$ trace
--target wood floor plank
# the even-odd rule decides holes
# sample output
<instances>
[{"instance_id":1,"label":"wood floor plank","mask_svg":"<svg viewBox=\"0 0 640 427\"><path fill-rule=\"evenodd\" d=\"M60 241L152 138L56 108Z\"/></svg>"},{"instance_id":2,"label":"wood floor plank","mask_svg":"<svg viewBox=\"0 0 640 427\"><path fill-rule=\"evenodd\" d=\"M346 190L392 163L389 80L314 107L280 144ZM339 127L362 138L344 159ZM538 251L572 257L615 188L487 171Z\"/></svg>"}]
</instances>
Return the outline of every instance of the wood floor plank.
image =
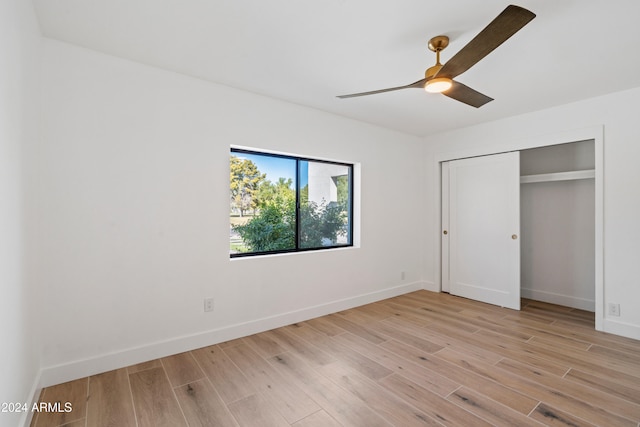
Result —
<instances>
[{"instance_id":1,"label":"wood floor plank","mask_svg":"<svg viewBox=\"0 0 640 427\"><path fill-rule=\"evenodd\" d=\"M431 392L404 378L395 374L378 382L393 393L401 397L409 403L428 415L433 419L446 426L460 426L491 427L490 423Z\"/></svg>"},{"instance_id":2,"label":"wood floor plank","mask_svg":"<svg viewBox=\"0 0 640 427\"><path fill-rule=\"evenodd\" d=\"M542 309L545 313L554 312L552 313L566 314L572 311L572 307L562 306L558 305L536 300L530 299L522 299L522 306L531 309L535 309L537 310Z\"/></svg>"},{"instance_id":3,"label":"wood floor plank","mask_svg":"<svg viewBox=\"0 0 640 427\"><path fill-rule=\"evenodd\" d=\"M605 347L614 347L617 349L623 349L632 353L637 353L640 349L640 341L634 340L628 338L597 331L593 325L586 327L577 327L574 325L566 325L550 316L543 317L547 323L554 323L552 324L542 325L538 323L537 325L529 323L528 326L551 333L567 339L574 339L578 341L587 342ZM516 312L505 317L505 321L519 323L523 322L522 318L527 319L533 316L537 319L542 318L540 315L535 315L525 312Z\"/></svg>"},{"instance_id":4,"label":"wood floor plank","mask_svg":"<svg viewBox=\"0 0 640 427\"><path fill-rule=\"evenodd\" d=\"M342 318L349 321L362 326L366 326L371 323L383 320L382 318L388 317L388 315L382 316L376 316L362 309L362 307L357 307L352 309L341 311L333 314Z\"/></svg>"},{"instance_id":5,"label":"wood floor plank","mask_svg":"<svg viewBox=\"0 0 640 427\"><path fill-rule=\"evenodd\" d=\"M572 369L566 374L565 378L599 390L606 393L622 398L635 403L640 404L640 382L625 375L621 373L617 378L605 378L592 374L587 373L576 369Z\"/></svg>"},{"instance_id":6,"label":"wood floor plank","mask_svg":"<svg viewBox=\"0 0 640 427\"><path fill-rule=\"evenodd\" d=\"M392 371L362 354L353 350L339 341L325 335L309 326L289 330L294 333L301 339L305 340L336 358L341 360L371 379L378 379L391 374Z\"/></svg>"},{"instance_id":7,"label":"wood floor plank","mask_svg":"<svg viewBox=\"0 0 640 427\"><path fill-rule=\"evenodd\" d=\"M89 384L86 427L136 427L137 425L130 389L128 373L126 368L120 369L89 377Z\"/></svg>"},{"instance_id":8,"label":"wood floor plank","mask_svg":"<svg viewBox=\"0 0 640 427\"><path fill-rule=\"evenodd\" d=\"M612 348L608 346L607 347L600 345L593 345L587 350L591 353L601 355L608 358L636 366L640 363L640 349L633 351L629 351L621 350L618 348Z\"/></svg>"},{"instance_id":9,"label":"wood floor plank","mask_svg":"<svg viewBox=\"0 0 640 427\"><path fill-rule=\"evenodd\" d=\"M342 388L304 363L296 356L290 353L285 353L269 359L270 363L291 381L299 386L310 396L330 415L340 423L345 426L388 427L392 425L382 418L360 399Z\"/></svg>"},{"instance_id":10,"label":"wood floor plank","mask_svg":"<svg viewBox=\"0 0 640 427\"><path fill-rule=\"evenodd\" d=\"M293 384L284 381L282 377L273 367L248 345L239 345L223 350L227 354L265 398L289 423L293 423L321 409L303 390Z\"/></svg>"},{"instance_id":11,"label":"wood floor plank","mask_svg":"<svg viewBox=\"0 0 640 427\"><path fill-rule=\"evenodd\" d=\"M499 426L510 427L514 426L523 427L541 427L540 423L530 418L526 415L513 410L485 396L481 393L477 392L465 387L461 387L447 397L448 400L471 412L495 426Z\"/></svg>"},{"instance_id":12,"label":"wood floor plank","mask_svg":"<svg viewBox=\"0 0 640 427\"><path fill-rule=\"evenodd\" d=\"M130 374L130 381L132 394L137 421L139 427L171 427L186 426L186 422L174 394L163 368L154 368Z\"/></svg>"},{"instance_id":13,"label":"wood floor plank","mask_svg":"<svg viewBox=\"0 0 640 427\"><path fill-rule=\"evenodd\" d=\"M297 338L295 334L291 333L287 327L271 331L271 337L280 344L283 348L300 356L308 363L315 366L322 366L337 360L332 356L321 349L304 340Z\"/></svg>"},{"instance_id":14,"label":"wood floor plank","mask_svg":"<svg viewBox=\"0 0 640 427\"><path fill-rule=\"evenodd\" d=\"M218 392L225 403L228 404L256 393L256 389L251 383L219 346L215 345L191 351L200 367ZM235 346L226 346L227 349ZM238 342L237 345L245 345Z\"/></svg>"},{"instance_id":15,"label":"wood floor plank","mask_svg":"<svg viewBox=\"0 0 640 427\"><path fill-rule=\"evenodd\" d=\"M365 313L375 321L383 320L387 318L395 316L395 311L389 308L380 302L377 302L369 304L357 308L364 313Z\"/></svg>"},{"instance_id":16,"label":"wood floor plank","mask_svg":"<svg viewBox=\"0 0 640 427\"><path fill-rule=\"evenodd\" d=\"M571 365L567 363L561 364L555 359L537 355L527 349L531 346L525 342L508 338L494 332L479 330L473 334L469 334L444 325L434 325L431 330L444 336L450 336L467 343L466 345L494 352L504 357L514 358L519 359L539 368L560 376L564 375L570 369ZM470 354L468 351L460 353Z\"/></svg>"},{"instance_id":17,"label":"wood floor plank","mask_svg":"<svg viewBox=\"0 0 640 427\"><path fill-rule=\"evenodd\" d=\"M431 303L427 300L423 300L419 298L414 298L406 296L401 296L386 303L392 308L399 309L410 310L417 314L424 316L428 314L432 315L449 316L460 312L463 310L453 308L449 306Z\"/></svg>"},{"instance_id":18,"label":"wood floor plank","mask_svg":"<svg viewBox=\"0 0 640 427\"><path fill-rule=\"evenodd\" d=\"M511 326L505 326L504 321L494 321L482 316L468 318L468 321L484 330L495 332L503 336L518 340L527 341L533 337L532 333L528 330L524 330L524 328ZM461 321L465 318L461 315L456 317Z\"/></svg>"},{"instance_id":19,"label":"wood floor plank","mask_svg":"<svg viewBox=\"0 0 640 427\"><path fill-rule=\"evenodd\" d=\"M410 308L408 308L395 304L395 315L379 321L379 323L405 327L419 334L424 330L429 328L433 321L422 313Z\"/></svg>"},{"instance_id":20,"label":"wood floor plank","mask_svg":"<svg viewBox=\"0 0 640 427\"><path fill-rule=\"evenodd\" d=\"M161 360L163 366L173 388L204 378L204 374L195 360L191 352L186 352L163 358Z\"/></svg>"},{"instance_id":21,"label":"wood floor plank","mask_svg":"<svg viewBox=\"0 0 640 427\"><path fill-rule=\"evenodd\" d=\"M325 411L321 410L293 424L292 423L292 427L343 427L343 425L338 422Z\"/></svg>"},{"instance_id":22,"label":"wood floor plank","mask_svg":"<svg viewBox=\"0 0 640 427\"><path fill-rule=\"evenodd\" d=\"M589 341L576 339L559 333L552 326L546 325L523 325L516 322L515 324L509 324L509 328L530 337L529 341L538 340L549 343L551 345L559 345L568 347L579 350L586 350L593 344ZM489 328L483 328L489 331ZM501 323L505 323L503 319Z\"/></svg>"},{"instance_id":23,"label":"wood floor plank","mask_svg":"<svg viewBox=\"0 0 640 427\"><path fill-rule=\"evenodd\" d=\"M533 353L539 356L562 361L570 366L581 367L591 370L597 371L603 367L624 373L636 377L640 382L640 363L635 363L621 360L607 355L593 353L587 351L581 352L568 350L563 348L538 342L534 344L529 344L527 348Z\"/></svg>"},{"instance_id":24,"label":"wood floor plank","mask_svg":"<svg viewBox=\"0 0 640 427\"><path fill-rule=\"evenodd\" d=\"M353 334L370 341L375 344L383 343L388 338L358 324L346 319L341 316L337 314L334 314L327 316L327 321L328 320L336 325L341 328L352 333Z\"/></svg>"},{"instance_id":25,"label":"wood floor plank","mask_svg":"<svg viewBox=\"0 0 640 427\"><path fill-rule=\"evenodd\" d=\"M244 344L244 338L239 338L231 340L230 340L217 344L221 349L223 349L229 347L236 346L234 345Z\"/></svg>"},{"instance_id":26,"label":"wood floor plank","mask_svg":"<svg viewBox=\"0 0 640 427\"><path fill-rule=\"evenodd\" d=\"M560 320L555 320L552 326L560 331L561 334L585 341L607 348L613 348L620 351L624 351L632 354L636 354L640 353L640 340L635 340L631 338L619 336L600 331L596 331L593 327L586 327L567 324Z\"/></svg>"},{"instance_id":27,"label":"wood floor plank","mask_svg":"<svg viewBox=\"0 0 640 427\"><path fill-rule=\"evenodd\" d=\"M345 333L335 337L334 338L350 348L363 354L367 354L369 358L391 370L397 374L413 381L425 388L443 397L447 396L453 391L459 387L459 384L436 372L424 368L392 352L380 347L349 333Z\"/></svg>"},{"instance_id":28,"label":"wood floor plank","mask_svg":"<svg viewBox=\"0 0 640 427\"><path fill-rule=\"evenodd\" d=\"M385 301L380 303L388 309L394 311L393 319L401 320L407 323L410 323L418 327L428 327L434 321L418 309L413 308L398 304ZM392 319L390 317L384 320ZM476 328L473 329L475 332Z\"/></svg>"},{"instance_id":29,"label":"wood floor plank","mask_svg":"<svg viewBox=\"0 0 640 427\"><path fill-rule=\"evenodd\" d=\"M212 426L221 427L238 427L238 424L227 407L211 384L207 379L202 379L174 389L180 405L183 410L186 419L190 427L208 427Z\"/></svg>"},{"instance_id":30,"label":"wood floor plank","mask_svg":"<svg viewBox=\"0 0 640 427\"><path fill-rule=\"evenodd\" d=\"M542 343L553 346L557 345L567 347L579 351L587 351L592 345L592 343L573 339L558 335L539 329L534 329L530 329L533 336L529 341L529 343L541 342Z\"/></svg>"},{"instance_id":31,"label":"wood floor plank","mask_svg":"<svg viewBox=\"0 0 640 427\"><path fill-rule=\"evenodd\" d=\"M266 427L291 427L288 421L259 394L255 394L239 400L228 405L230 410L238 422L241 427L253 427L257 426Z\"/></svg>"},{"instance_id":32,"label":"wood floor plank","mask_svg":"<svg viewBox=\"0 0 640 427\"><path fill-rule=\"evenodd\" d=\"M473 360L448 349L444 349L435 356L461 368L497 382L513 390L518 391L533 398L559 407L570 408L572 413L579 413L596 424L632 427L637 427L637 422L617 414L608 411L603 408L582 400L577 396L572 396L565 392L544 385L488 364L479 360Z\"/></svg>"},{"instance_id":33,"label":"wood floor plank","mask_svg":"<svg viewBox=\"0 0 640 427\"><path fill-rule=\"evenodd\" d=\"M421 306L417 308L413 308L392 303L388 305L403 311L404 316L414 316L419 320L426 323L445 323L450 326L459 330L472 333L477 331L480 329L475 325L467 320L469 319L461 321L452 317L446 313L441 313Z\"/></svg>"},{"instance_id":34,"label":"wood floor plank","mask_svg":"<svg viewBox=\"0 0 640 427\"><path fill-rule=\"evenodd\" d=\"M562 321L575 326L582 326L588 328L594 328L594 319L585 319L585 318L575 314L568 311L566 312L556 311L553 316L561 321ZM552 307L553 305L543 307L529 306L527 308L529 312L534 313L547 313L550 309L547 307Z\"/></svg>"},{"instance_id":35,"label":"wood floor plank","mask_svg":"<svg viewBox=\"0 0 640 427\"><path fill-rule=\"evenodd\" d=\"M162 365L160 359L155 359L148 361L144 362L133 365L131 365L126 368L129 375L140 371L155 368L162 367Z\"/></svg>"},{"instance_id":36,"label":"wood floor plank","mask_svg":"<svg viewBox=\"0 0 640 427\"><path fill-rule=\"evenodd\" d=\"M454 303L449 303L443 300L436 298L429 298L425 296L423 297L419 295L401 295L394 301L398 303L414 307L415 308L423 309L427 308L427 311L443 314L459 313L463 311L464 308L462 308L458 305Z\"/></svg>"},{"instance_id":37,"label":"wood floor plank","mask_svg":"<svg viewBox=\"0 0 640 427\"><path fill-rule=\"evenodd\" d=\"M449 298L445 298L445 299L433 301L425 300L425 307L446 307L450 310L456 308L455 313L463 317L474 318L482 317L489 320L498 321L505 315L505 309L498 308L494 307L489 304L480 303L477 301L465 300L464 298L460 298L453 300Z\"/></svg>"},{"instance_id":38,"label":"wood floor plank","mask_svg":"<svg viewBox=\"0 0 640 427\"><path fill-rule=\"evenodd\" d=\"M286 349L280 345L271 332L271 331L261 332L244 338L244 342L249 345L261 355L266 358L271 357L286 351Z\"/></svg>"},{"instance_id":39,"label":"wood floor plank","mask_svg":"<svg viewBox=\"0 0 640 427\"><path fill-rule=\"evenodd\" d=\"M532 413L530 416L531 418L539 421L545 425L555 427L595 427L595 425L585 420L564 412L542 402Z\"/></svg>"},{"instance_id":40,"label":"wood floor plank","mask_svg":"<svg viewBox=\"0 0 640 427\"><path fill-rule=\"evenodd\" d=\"M429 353L434 353L445 347L434 343L423 337L423 330L417 326L407 325L402 328L398 328L392 323L385 321L381 321L379 322L371 323L368 327L368 329L373 330L382 336L386 336L387 340L394 339L415 347Z\"/></svg>"},{"instance_id":41,"label":"wood floor plank","mask_svg":"<svg viewBox=\"0 0 640 427\"><path fill-rule=\"evenodd\" d=\"M39 404L43 403L51 405L51 409L46 409L34 415L37 427L56 427L64 424L83 419L86 417L86 407L88 391L88 377L49 387L43 390ZM70 412L67 412L66 404L71 404Z\"/></svg>"},{"instance_id":42,"label":"wood floor plank","mask_svg":"<svg viewBox=\"0 0 640 427\"><path fill-rule=\"evenodd\" d=\"M423 412L417 409L397 395L389 391L379 384L361 375L356 371L338 362L334 362L319 369L321 373L343 388L359 398L381 416L395 426L414 426L418 427L431 426L440 426L440 423Z\"/></svg>"},{"instance_id":43,"label":"wood floor plank","mask_svg":"<svg viewBox=\"0 0 640 427\"><path fill-rule=\"evenodd\" d=\"M480 303L477 301L467 300L463 298L452 299L447 295L432 297L427 295L419 296L412 295L407 296L412 300L421 302L421 309L426 310L432 313L446 314L452 312L453 314L468 318L479 317L485 317L496 321L503 317L507 309L498 308L489 304Z\"/></svg>"},{"instance_id":44,"label":"wood floor plank","mask_svg":"<svg viewBox=\"0 0 640 427\"><path fill-rule=\"evenodd\" d=\"M457 306L461 309L460 314L467 316L474 317L483 316L495 320L502 318L509 312L514 310L499 307L495 307L490 304L485 303L481 303L478 301L469 300L462 298L451 300L447 295L442 303L449 304Z\"/></svg>"},{"instance_id":45,"label":"wood floor plank","mask_svg":"<svg viewBox=\"0 0 640 427\"><path fill-rule=\"evenodd\" d=\"M474 357L476 357L491 363L495 363L502 359L503 356L493 351L488 350L475 346L468 345L466 341L459 340L450 336L437 333L433 331L428 327L422 328L421 336L430 341L442 347L442 348L449 347L455 348L458 351L468 353ZM392 318L384 321L397 325L397 327L404 328L405 320L398 318Z\"/></svg>"},{"instance_id":46,"label":"wood floor plank","mask_svg":"<svg viewBox=\"0 0 640 427\"><path fill-rule=\"evenodd\" d=\"M414 348L393 340L381 345L389 350L425 368L441 374L445 374L451 380L465 386L482 393L495 400L523 414L527 414L537 405L539 401L514 390L506 387L484 376L471 372L459 369L456 365L447 362L433 355L421 352Z\"/></svg>"},{"instance_id":47,"label":"wood floor plank","mask_svg":"<svg viewBox=\"0 0 640 427\"><path fill-rule=\"evenodd\" d=\"M299 326L306 325L310 326L316 330L328 336L332 336L340 334L346 332L343 328L339 327L335 322L332 322L325 316L317 318L308 320L299 324L294 324L294 326Z\"/></svg>"},{"instance_id":48,"label":"wood floor plank","mask_svg":"<svg viewBox=\"0 0 640 427\"><path fill-rule=\"evenodd\" d=\"M576 308L572 308L570 311L571 313L592 321L595 323L595 312Z\"/></svg>"},{"instance_id":49,"label":"wood floor plank","mask_svg":"<svg viewBox=\"0 0 640 427\"><path fill-rule=\"evenodd\" d=\"M574 328L565 326L557 322L547 327L560 335L587 342L607 348L613 348L636 354L640 351L640 341L632 340L628 338L614 335L592 329Z\"/></svg>"},{"instance_id":50,"label":"wood floor plank","mask_svg":"<svg viewBox=\"0 0 640 427\"><path fill-rule=\"evenodd\" d=\"M504 359L495 366L530 380L545 387L546 389L566 394L596 407L600 407L608 411L632 420L636 422L640 422L640 405L607 393L592 387L587 386L562 378L547 374L520 362L508 359Z\"/></svg>"},{"instance_id":51,"label":"wood floor plank","mask_svg":"<svg viewBox=\"0 0 640 427\"><path fill-rule=\"evenodd\" d=\"M62 425L59 427L85 427L86 425L86 419L81 419L79 420L73 421Z\"/></svg>"},{"instance_id":52,"label":"wood floor plank","mask_svg":"<svg viewBox=\"0 0 640 427\"><path fill-rule=\"evenodd\" d=\"M509 324L513 323L533 327L540 327L551 326L555 320L551 317L547 316L542 316L537 314L533 314L525 311L513 311L508 313L502 318L505 322Z\"/></svg>"}]
</instances>

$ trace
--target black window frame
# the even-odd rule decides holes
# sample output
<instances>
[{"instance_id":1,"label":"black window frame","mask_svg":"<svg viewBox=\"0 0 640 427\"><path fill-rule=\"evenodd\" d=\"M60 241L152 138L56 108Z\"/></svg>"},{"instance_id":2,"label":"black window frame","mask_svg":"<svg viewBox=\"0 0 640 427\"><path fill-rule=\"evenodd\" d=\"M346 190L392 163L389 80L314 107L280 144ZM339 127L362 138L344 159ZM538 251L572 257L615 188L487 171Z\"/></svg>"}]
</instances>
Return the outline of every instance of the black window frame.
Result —
<instances>
[{"instance_id":1,"label":"black window frame","mask_svg":"<svg viewBox=\"0 0 640 427\"><path fill-rule=\"evenodd\" d=\"M354 164L352 163L319 159L294 155L281 154L248 149L230 147L230 156L236 153L242 153L254 155L267 156L291 160L295 160L295 196L296 200L295 205L295 216L296 220L295 231L295 248L266 251L250 252L230 254L230 259L279 254L327 250L332 249L354 247L354 216L353 212L354 194ZM344 244L338 244L327 246L304 248L300 247L299 237L300 233L300 161L322 163L348 167L348 187L349 191L348 212L348 230L349 242Z\"/></svg>"}]
</instances>

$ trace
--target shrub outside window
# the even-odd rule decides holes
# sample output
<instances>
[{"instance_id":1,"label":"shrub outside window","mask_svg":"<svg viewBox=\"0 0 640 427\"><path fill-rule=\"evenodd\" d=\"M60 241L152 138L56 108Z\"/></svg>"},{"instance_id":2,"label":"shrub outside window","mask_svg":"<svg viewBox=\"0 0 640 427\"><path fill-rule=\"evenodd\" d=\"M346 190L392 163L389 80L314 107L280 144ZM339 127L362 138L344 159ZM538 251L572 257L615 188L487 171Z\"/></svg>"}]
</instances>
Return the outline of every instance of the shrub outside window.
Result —
<instances>
[{"instance_id":1,"label":"shrub outside window","mask_svg":"<svg viewBox=\"0 0 640 427\"><path fill-rule=\"evenodd\" d=\"M352 232L353 168L352 164L267 153L232 148L230 155L230 257L292 252L352 246Z\"/></svg>"}]
</instances>

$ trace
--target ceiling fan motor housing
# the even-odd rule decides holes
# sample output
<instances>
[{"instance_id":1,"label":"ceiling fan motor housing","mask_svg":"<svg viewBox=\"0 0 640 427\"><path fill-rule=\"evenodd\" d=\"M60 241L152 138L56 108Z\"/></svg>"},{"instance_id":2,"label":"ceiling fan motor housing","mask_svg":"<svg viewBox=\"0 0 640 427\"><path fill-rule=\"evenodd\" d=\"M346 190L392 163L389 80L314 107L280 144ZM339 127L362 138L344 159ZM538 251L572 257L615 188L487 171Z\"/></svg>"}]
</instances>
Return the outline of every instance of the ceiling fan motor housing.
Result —
<instances>
[{"instance_id":1,"label":"ceiling fan motor housing","mask_svg":"<svg viewBox=\"0 0 640 427\"><path fill-rule=\"evenodd\" d=\"M429 79L436 75L441 68L442 68L442 64L439 64L439 63L435 65L428 68L425 72L425 79Z\"/></svg>"}]
</instances>

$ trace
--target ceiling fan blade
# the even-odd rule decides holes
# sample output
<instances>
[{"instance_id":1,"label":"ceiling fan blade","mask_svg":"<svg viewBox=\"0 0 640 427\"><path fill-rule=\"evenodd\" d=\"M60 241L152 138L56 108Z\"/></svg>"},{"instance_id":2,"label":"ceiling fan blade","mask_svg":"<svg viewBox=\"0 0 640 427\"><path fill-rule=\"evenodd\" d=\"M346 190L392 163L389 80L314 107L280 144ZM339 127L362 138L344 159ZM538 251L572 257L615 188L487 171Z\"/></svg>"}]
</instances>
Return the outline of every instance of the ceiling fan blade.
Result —
<instances>
[{"instance_id":1,"label":"ceiling fan blade","mask_svg":"<svg viewBox=\"0 0 640 427\"><path fill-rule=\"evenodd\" d=\"M533 12L518 6L510 5L491 22L473 39L458 52L447 62L443 66L436 75L454 78L463 73L482 59L521 29L536 16Z\"/></svg>"},{"instance_id":2,"label":"ceiling fan blade","mask_svg":"<svg viewBox=\"0 0 640 427\"><path fill-rule=\"evenodd\" d=\"M463 84L456 81L453 81L452 87L446 91L441 93L446 96L474 107L478 108L493 100L493 99Z\"/></svg>"},{"instance_id":3,"label":"ceiling fan blade","mask_svg":"<svg viewBox=\"0 0 640 427\"><path fill-rule=\"evenodd\" d=\"M337 96L337 98L342 98L340 99L355 97L370 95L381 93L398 90L410 88L420 88L424 87L424 82L425 84L426 79L423 79L407 85L402 86L383 89L372 91L352 94L344 95Z\"/></svg>"}]
</instances>

